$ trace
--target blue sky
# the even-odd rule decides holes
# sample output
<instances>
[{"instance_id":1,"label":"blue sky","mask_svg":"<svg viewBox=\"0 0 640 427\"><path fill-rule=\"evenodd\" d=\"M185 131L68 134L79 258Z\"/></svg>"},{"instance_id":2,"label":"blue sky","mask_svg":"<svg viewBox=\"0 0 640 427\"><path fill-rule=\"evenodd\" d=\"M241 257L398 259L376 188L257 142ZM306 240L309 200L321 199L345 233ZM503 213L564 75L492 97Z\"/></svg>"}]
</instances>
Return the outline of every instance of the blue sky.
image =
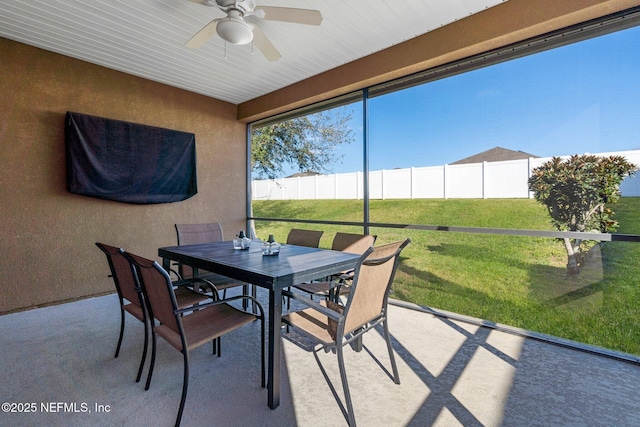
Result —
<instances>
[{"instance_id":1,"label":"blue sky","mask_svg":"<svg viewBox=\"0 0 640 427\"><path fill-rule=\"evenodd\" d=\"M370 100L370 170L440 165L446 164L497 146L541 156L565 155L626 150L640 148L640 27L626 30L452 77L379 97ZM339 173L362 170L361 110L359 104L347 108L354 111L353 127L356 132L356 142L339 150L344 160L334 166L332 172Z\"/></svg>"}]
</instances>

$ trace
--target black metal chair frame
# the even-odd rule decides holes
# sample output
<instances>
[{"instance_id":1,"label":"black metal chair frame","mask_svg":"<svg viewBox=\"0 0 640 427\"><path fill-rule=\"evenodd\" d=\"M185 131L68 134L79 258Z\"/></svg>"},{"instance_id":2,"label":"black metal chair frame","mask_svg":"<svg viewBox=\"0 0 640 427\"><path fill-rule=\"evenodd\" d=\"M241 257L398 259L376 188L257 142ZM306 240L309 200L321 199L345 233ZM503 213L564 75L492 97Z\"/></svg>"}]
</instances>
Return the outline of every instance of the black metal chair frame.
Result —
<instances>
[{"instance_id":1,"label":"black metal chair frame","mask_svg":"<svg viewBox=\"0 0 640 427\"><path fill-rule=\"evenodd\" d=\"M170 276L158 263L154 261L151 267L142 266L133 258L125 252L124 254L134 267L136 271L136 276L142 290L152 329L155 328L155 318L146 287L140 271L141 268L153 268L164 277L173 307L173 313L175 316L179 331L181 342L181 350L184 366L182 395L176 420L175 426L180 426L188 389L189 371L189 349L182 321L182 315L199 310L204 310L208 307L224 304L237 300L250 300L259 311L259 314L253 314L261 323L261 387L265 387L266 383L265 354L265 336L264 311L261 305L256 298L248 295L240 295L222 299L218 296L213 301L186 308L178 308ZM152 337L152 352L150 365L146 383L145 390L149 389L155 363L156 349L156 334L154 330ZM204 282L215 289L215 285L207 280L200 278L194 278L193 280Z\"/></svg>"},{"instance_id":2,"label":"black metal chair frame","mask_svg":"<svg viewBox=\"0 0 640 427\"><path fill-rule=\"evenodd\" d=\"M125 324L125 301L129 301L132 304L139 305L142 313L142 319L140 319L144 325L144 342L143 351L138 371L135 382L139 382L141 377L146 358L149 338L149 321L141 288L137 282L135 272L129 267L132 281L135 285L135 290L138 297L138 301L130 301L124 297L120 280L113 263L113 256L122 256L126 260L122 254L121 249L96 241L95 245L106 255L111 273L109 276L113 279L119 299L121 320L120 325L120 332L114 358L118 358L123 339ZM109 250L114 248L114 253Z\"/></svg>"},{"instance_id":3,"label":"black metal chair frame","mask_svg":"<svg viewBox=\"0 0 640 427\"><path fill-rule=\"evenodd\" d=\"M341 313L326 305L331 303L323 301L324 305L304 296L288 291L283 291L284 295L300 302L336 323L335 339L331 342L322 342L313 349L314 355L321 349L327 351L335 351L337 355L341 380L346 402L347 419L349 426L355 427L356 423L344 363L344 346L359 341L364 334L378 325L382 324L387 348L393 373L393 380L395 384L400 384L400 379L391 343L387 317L389 292L399 263L399 255L403 248L410 243L410 239L405 239L394 253L384 257L375 259L367 259L374 252L374 248L370 248L361 258L356 268L351 292ZM362 266L379 266L394 258L394 262L386 289L380 313L349 331L345 330L345 321L348 317L352 299L359 285L358 280ZM283 317L283 321L286 325L295 327L295 323L289 322L288 315ZM362 286L368 286L364 282Z\"/></svg>"}]
</instances>

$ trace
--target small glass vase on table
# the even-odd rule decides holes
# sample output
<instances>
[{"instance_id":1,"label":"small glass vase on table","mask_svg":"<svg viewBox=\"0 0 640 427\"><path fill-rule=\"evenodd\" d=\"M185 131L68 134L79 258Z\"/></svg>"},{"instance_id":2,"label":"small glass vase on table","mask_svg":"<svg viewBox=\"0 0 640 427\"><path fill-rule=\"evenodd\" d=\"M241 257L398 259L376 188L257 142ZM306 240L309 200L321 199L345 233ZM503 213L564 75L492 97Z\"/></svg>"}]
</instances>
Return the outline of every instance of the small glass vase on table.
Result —
<instances>
[{"instance_id":1,"label":"small glass vase on table","mask_svg":"<svg viewBox=\"0 0 640 427\"><path fill-rule=\"evenodd\" d=\"M269 235L269 237L267 241L263 243L261 248L263 257L264 256L275 256L279 255L280 250L281 246L280 244L276 242L273 235Z\"/></svg>"},{"instance_id":2,"label":"small glass vase on table","mask_svg":"<svg viewBox=\"0 0 640 427\"><path fill-rule=\"evenodd\" d=\"M247 238L244 233L244 231L240 231L238 236L237 236L233 240L233 246L234 250L245 250L249 249L251 241L251 239Z\"/></svg>"}]
</instances>

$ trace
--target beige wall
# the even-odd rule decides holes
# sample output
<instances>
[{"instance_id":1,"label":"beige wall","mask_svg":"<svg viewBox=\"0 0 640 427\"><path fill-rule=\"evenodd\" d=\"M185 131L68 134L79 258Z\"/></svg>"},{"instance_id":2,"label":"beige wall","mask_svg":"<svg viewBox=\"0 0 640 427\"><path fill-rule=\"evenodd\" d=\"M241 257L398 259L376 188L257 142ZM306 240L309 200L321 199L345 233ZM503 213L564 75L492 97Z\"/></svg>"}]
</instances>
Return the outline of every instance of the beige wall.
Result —
<instances>
[{"instance_id":1,"label":"beige wall","mask_svg":"<svg viewBox=\"0 0 640 427\"><path fill-rule=\"evenodd\" d=\"M0 68L0 313L44 304L113 291L105 256L93 245L97 240L122 247L156 260L158 246L175 244L176 240L173 224L179 222L221 221L228 238L245 226L245 168L246 162L245 125L236 121L237 107L233 105L0 38L1 63ZM196 134L198 194L183 202L153 205L133 205L101 200L67 193L65 184L64 116L67 110L190 132Z\"/></svg>"}]
</instances>

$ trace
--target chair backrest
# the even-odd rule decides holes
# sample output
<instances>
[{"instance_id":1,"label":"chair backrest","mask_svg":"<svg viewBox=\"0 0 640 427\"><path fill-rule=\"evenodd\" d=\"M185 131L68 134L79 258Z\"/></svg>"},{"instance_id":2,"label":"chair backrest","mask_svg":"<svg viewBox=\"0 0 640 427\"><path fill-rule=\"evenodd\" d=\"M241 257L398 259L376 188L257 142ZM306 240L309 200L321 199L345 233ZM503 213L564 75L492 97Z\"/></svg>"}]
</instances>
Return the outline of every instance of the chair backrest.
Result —
<instances>
[{"instance_id":1,"label":"chair backrest","mask_svg":"<svg viewBox=\"0 0 640 427\"><path fill-rule=\"evenodd\" d=\"M128 252L124 255L135 268L147 304L147 308L151 319L157 319L160 323L165 325L178 334L181 334L181 329L175 311L178 307L172 284L170 277L162 267L156 262Z\"/></svg>"},{"instance_id":2,"label":"chair backrest","mask_svg":"<svg viewBox=\"0 0 640 427\"><path fill-rule=\"evenodd\" d=\"M221 223L201 223L199 224L175 224L178 245L184 245L206 243L222 241L223 239L223 233ZM189 266L180 264L179 269L179 273L182 278L185 279L193 277L193 269Z\"/></svg>"},{"instance_id":3,"label":"chair backrest","mask_svg":"<svg viewBox=\"0 0 640 427\"><path fill-rule=\"evenodd\" d=\"M371 251L366 252L361 263L357 266L352 287L344 309L345 321L345 333L350 332L383 314L386 309L389 292L395 276L399 260L399 256L403 248L410 243L410 238L405 240L376 247Z\"/></svg>"},{"instance_id":4,"label":"chair backrest","mask_svg":"<svg viewBox=\"0 0 640 427\"><path fill-rule=\"evenodd\" d=\"M221 241L223 240L223 233L221 223L202 223L200 224L175 224L178 245L182 245L206 243Z\"/></svg>"},{"instance_id":5,"label":"chair backrest","mask_svg":"<svg viewBox=\"0 0 640 427\"><path fill-rule=\"evenodd\" d=\"M297 229L293 228L295 229L291 229L288 235L286 243L301 246L312 247L317 248L319 245L320 239L324 231Z\"/></svg>"},{"instance_id":6,"label":"chair backrest","mask_svg":"<svg viewBox=\"0 0 640 427\"><path fill-rule=\"evenodd\" d=\"M96 242L96 246L106 255L113 280L120 299L124 298L131 303L142 308L143 303L140 292L142 292L137 285L131 265L121 252L119 248L102 243Z\"/></svg>"},{"instance_id":7,"label":"chair backrest","mask_svg":"<svg viewBox=\"0 0 640 427\"><path fill-rule=\"evenodd\" d=\"M371 235L337 232L332 243L332 249L334 250L357 254L364 254L375 242L377 236Z\"/></svg>"}]
</instances>

